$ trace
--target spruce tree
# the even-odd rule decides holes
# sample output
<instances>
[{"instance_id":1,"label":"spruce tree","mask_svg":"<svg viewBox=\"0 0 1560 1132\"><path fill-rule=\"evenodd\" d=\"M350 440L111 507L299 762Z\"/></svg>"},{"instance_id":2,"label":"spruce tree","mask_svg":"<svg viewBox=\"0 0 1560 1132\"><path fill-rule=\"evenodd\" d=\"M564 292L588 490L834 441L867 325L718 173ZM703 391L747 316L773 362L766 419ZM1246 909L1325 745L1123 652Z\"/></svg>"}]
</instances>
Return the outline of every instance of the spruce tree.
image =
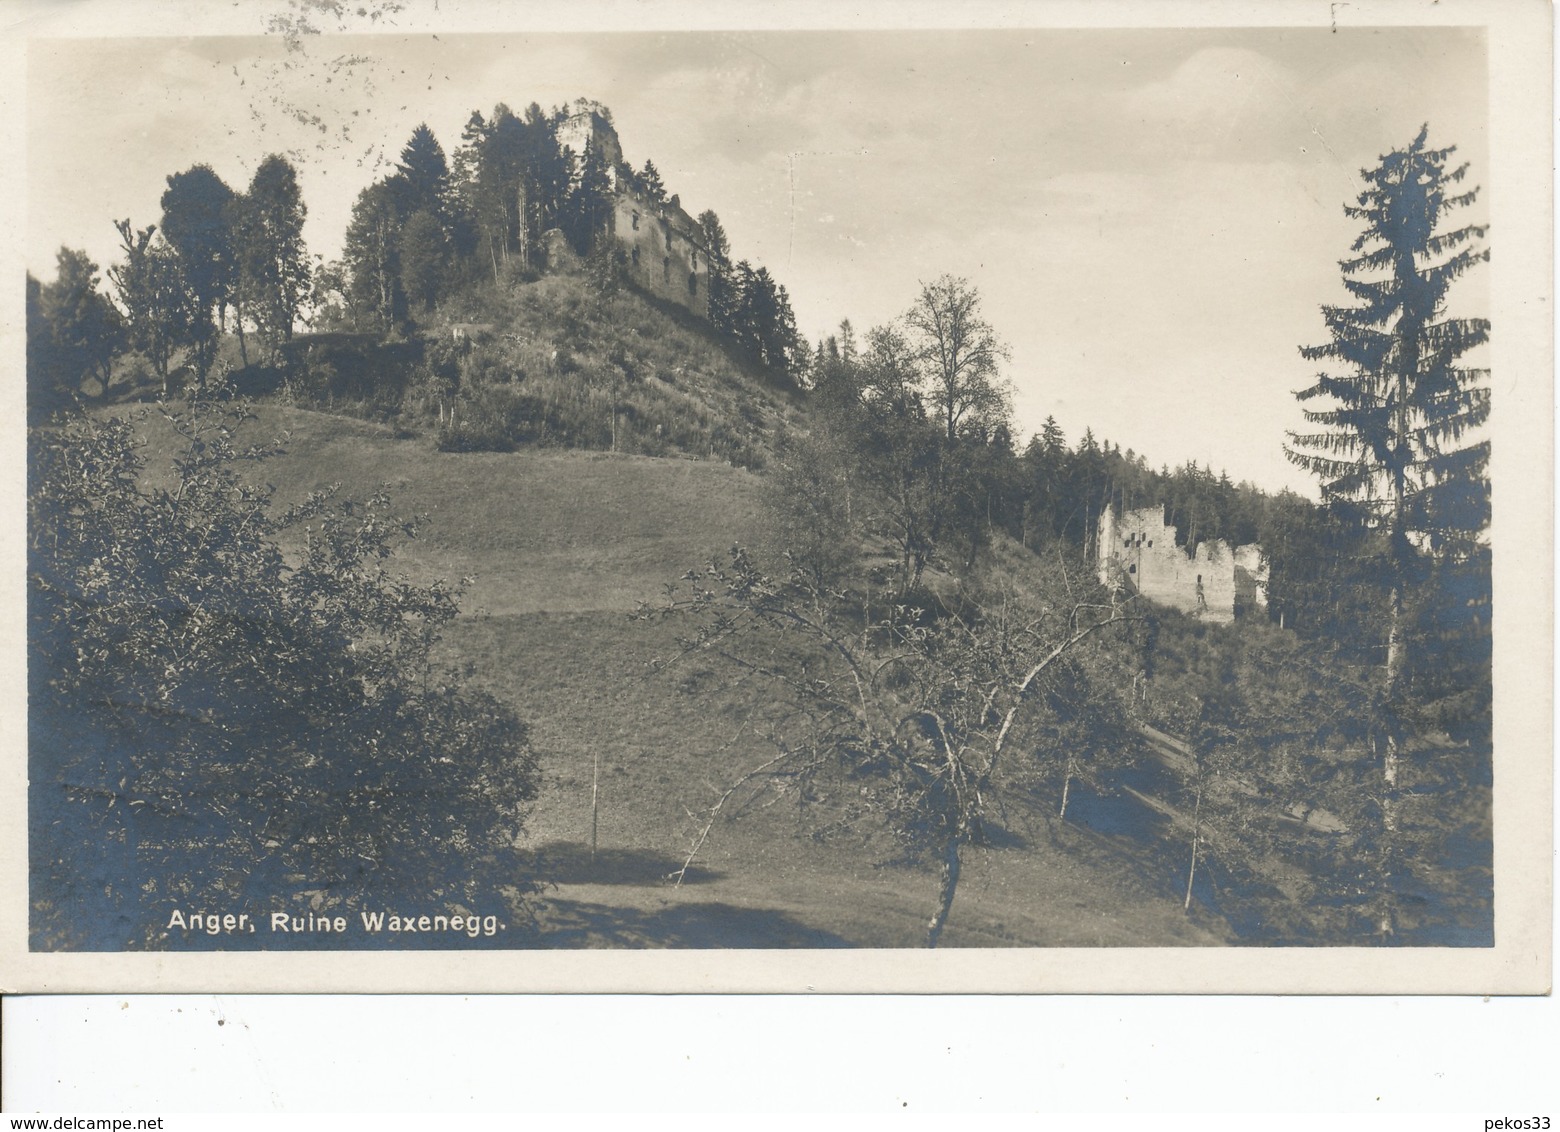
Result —
<instances>
[{"instance_id":1,"label":"spruce tree","mask_svg":"<svg viewBox=\"0 0 1560 1132\"><path fill-rule=\"evenodd\" d=\"M1377 929L1383 939L1395 933L1396 909L1392 878L1408 869L1407 831L1398 829L1401 748L1414 709L1413 671L1428 660L1444 669L1453 659L1442 643L1427 639L1422 658L1408 656L1418 611L1435 604L1449 564L1488 562L1480 536L1489 519L1488 440L1477 437L1489 414L1488 370L1464 364L1463 357L1489 340L1487 319L1449 317L1446 300L1453 282L1488 257L1482 224L1448 224L1449 215L1474 203L1479 189L1462 187L1469 166L1450 162L1456 147L1431 149L1425 126L1408 146L1384 155L1375 168L1362 171L1365 187L1346 214L1363 226L1340 268L1352 305L1322 307L1331 341L1301 350L1304 357L1334 364L1298 395L1302 403L1321 402L1303 413L1315 431L1291 434L1286 453L1293 462L1320 477L1324 501L1374 533L1382 550L1374 571L1386 629L1383 674L1369 720L1372 745L1382 758ZM1488 668L1481 677L1465 669L1458 678L1488 687Z\"/></svg>"},{"instance_id":2,"label":"spruce tree","mask_svg":"<svg viewBox=\"0 0 1560 1132\"><path fill-rule=\"evenodd\" d=\"M449 188L449 172L445 153L427 124L419 124L402 150L392 183L396 189L401 218L405 220L418 211L425 211L442 223L446 217Z\"/></svg>"},{"instance_id":3,"label":"spruce tree","mask_svg":"<svg viewBox=\"0 0 1560 1132\"><path fill-rule=\"evenodd\" d=\"M1389 788L1396 784L1399 712L1405 663L1406 592L1428 559L1475 556L1488 516L1488 440L1474 439L1489 412L1488 370L1462 364L1463 356L1489 340L1488 319L1449 317L1445 304L1452 282L1488 257L1484 225L1447 226L1449 215L1474 203L1479 189L1462 187L1469 165L1450 163L1456 147L1429 148L1426 125L1406 148L1392 151L1362 174L1366 186L1345 214L1363 226L1341 268L1352 304L1322 307L1331 341L1300 349L1305 358L1334 364L1298 395L1313 432L1290 433L1287 458L1320 478L1325 502L1352 508L1385 538L1382 572L1388 607L1388 633L1380 722L1385 738L1384 777Z\"/></svg>"}]
</instances>

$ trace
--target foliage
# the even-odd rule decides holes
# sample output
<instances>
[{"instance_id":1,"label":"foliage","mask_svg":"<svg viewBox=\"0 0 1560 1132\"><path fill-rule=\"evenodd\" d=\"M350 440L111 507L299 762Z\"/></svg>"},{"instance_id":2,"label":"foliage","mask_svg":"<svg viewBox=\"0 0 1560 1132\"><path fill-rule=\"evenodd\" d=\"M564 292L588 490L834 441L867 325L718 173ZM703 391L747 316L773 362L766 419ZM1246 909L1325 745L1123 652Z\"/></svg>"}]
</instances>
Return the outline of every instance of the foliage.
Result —
<instances>
[{"instance_id":1,"label":"foliage","mask_svg":"<svg viewBox=\"0 0 1560 1132\"><path fill-rule=\"evenodd\" d=\"M176 254L189 297L189 336L198 381L203 382L213 363L220 331L234 280L234 251L228 222L233 192L208 165L199 164L167 178L168 187L161 198L163 235Z\"/></svg>"},{"instance_id":2,"label":"foliage","mask_svg":"<svg viewBox=\"0 0 1560 1132\"><path fill-rule=\"evenodd\" d=\"M1293 462L1321 477L1326 497L1356 502L1390 535L1394 559L1408 558L1415 535L1423 538L1432 553L1464 548L1488 522L1487 441L1468 443L1464 439L1488 419L1488 370L1460 365L1461 357L1489 340L1488 319L1443 317L1450 285L1490 254L1475 243L1487 232L1482 224L1442 230L1444 217L1475 202L1478 188L1457 192L1469 165L1448 166L1455 147L1428 149L1426 126L1406 148L1386 154L1375 168L1361 171L1367 187L1344 213L1364 226L1342 266L1344 285L1356 305L1323 307L1331 341L1301 351L1306 358L1341 363L1342 374L1319 374L1315 385L1297 394L1304 403L1325 398L1333 407L1306 410L1306 419L1321 431L1291 435L1287 453Z\"/></svg>"},{"instance_id":3,"label":"foliage","mask_svg":"<svg viewBox=\"0 0 1560 1132\"><path fill-rule=\"evenodd\" d=\"M1158 794L1177 808L1165 834L1165 847L1187 878L1195 846L1197 894L1220 911L1246 940L1265 943L1441 943L1487 937L1491 911L1488 871L1488 747L1428 735L1404 744L1399 790L1386 789L1370 742L1381 686L1371 665L1352 662L1325 643L1255 622L1211 626L1169 612L1156 614L1151 678L1138 712L1166 734L1158 742L1166 768ZM1396 912L1384 925L1380 910L1390 901Z\"/></svg>"},{"instance_id":4,"label":"foliage","mask_svg":"<svg viewBox=\"0 0 1560 1132\"><path fill-rule=\"evenodd\" d=\"M274 153L261 161L245 195L234 202L234 244L243 314L252 319L273 350L291 338L309 288L310 267L301 233L306 212L295 170L287 159Z\"/></svg>"},{"instance_id":5,"label":"foliage","mask_svg":"<svg viewBox=\"0 0 1560 1132\"><path fill-rule=\"evenodd\" d=\"M793 382L805 357L804 346L798 334L785 287L776 283L765 267L754 268L744 259L728 272L722 274L724 326L716 325L727 333L740 352L754 364L763 367L783 382Z\"/></svg>"},{"instance_id":6,"label":"foliage","mask_svg":"<svg viewBox=\"0 0 1560 1132\"><path fill-rule=\"evenodd\" d=\"M104 394L108 389L113 358L122 342L123 330L118 312L98 288L97 266L83 252L63 247L59 248L55 280L45 286L28 274L26 284L27 350L26 354L28 418L37 421L77 402L83 379L97 379Z\"/></svg>"},{"instance_id":7,"label":"foliage","mask_svg":"<svg viewBox=\"0 0 1560 1132\"><path fill-rule=\"evenodd\" d=\"M445 155L436 137L424 122L416 127L400 155L396 170L389 182L397 204L397 212L403 217L410 217L420 212L427 214L441 225L446 214L449 173Z\"/></svg>"},{"instance_id":8,"label":"foliage","mask_svg":"<svg viewBox=\"0 0 1560 1132\"><path fill-rule=\"evenodd\" d=\"M524 727L511 710L435 665L434 646L457 612L460 590L441 582L418 586L390 572L396 542L416 535L419 523L396 518L382 494L357 504L320 493L284 509L252 475L277 448L243 441L243 404L203 396L162 416L182 445L166 473L146 467L141 438L148 420L80 418L32 437L29 579L33 892L48 895L35 905L34 933L68 947L158 947L172 907L275 907L346 910L409 893L455 905L486 896L518 875L512 849L537 778Z\"/></svg>"},{"instance_id":9,"label":"foliage","mask_svg":"<svg viewBox=\"0 0 1560 1132\"><path fill-rule=\"evenodd\" d=\"M583 154L577 155L579 163L563 208L563 228L575 250L581 256L587 256L606 232L611 214L613 192L608 164L594 141L589 141Z\"/></svg>"},{"instance_id":10,"label":"foliage","mask_svg":"<svg viewBox=\"0 0 1560 1132\"><path fill-rule=\"evenodd\" d=\"M922 369L921 382L930 411L942 424L950 444L972 429L991 430L1011 417L1011 389L999 376L999 366L1010 354L980 312L980 293L964 279L945 275L923 286L917 299L903 318L912 349Z\"/></svg>"},{"instance_id":11,"label":"foliage","mask_svg":"<svg viewBox=\"0 0 1560 1132\"><path fill-rule=\"evenodd\" d=\"M425 312L432 312L446 270L447 245L444 233L435 215L427 210L419 210L408 217L400 233L400 252L401 284L408 300Z\"/></svg>"},{"instance_id":12,"label":"foliage","mask_svg":"<svg viewBox=\"0 0 1560 1132\"><path fill-rule=\"evenodd\" d=\"M1305 417L1318 431L1290 435L1289 459L1321 479L1324 498L1355 509L1385 542L1379 568L1389 623L1378 717L1385 783L1396 783L1398 749L1404 737L1406 680L1419 651L1409 608L1427 576L1426 561L1480 561L1482 533L1489 521L1488 440L1473 440L1489 416L1488 370L1463 364L1462 357L1489 341L1487 319L1446 317L1446 300L1453 282L1490 256L1478 243L1487 229L1475 223L1447 230L1442 224L1454 211L1473 205L1479 189L1460 190L1469 165L1451 165L1455 147L1429 148L1426 125L1406 148L1385 154L1375 168L1361 171L1366 187L1345 214L1363 224L1350 258L1342 261L1343 283L1355 304L1322 307L1331 341L1300 350L1307 359L1338 363L1343 371L1319 374L1315 384L1297 394L1302 402L1322 401L1326 408L1305 409ZM1447 658L1432 649L1429 663L1442 665Z\"/></svg>"},{"instance_id":13,"label":"foliage","mask_svg":"<svg viewBox=\"0 0 1560 1132\"><path fill-rule=\"evenodd\" d=\"M956 289L961 304L960 329L944 331L951 344L946 355L960 387L981 384L995 399L964 393L951 418L941 397L947 390L941 352L915 323L920 313L867 332L865 352L858 353L848 323L844 351L836 340L820 343L814 379L821 431L850 441L829 448L848 467L830 474L859 480L868 490L858 511L860 526L886 542L894 557L898 592L904 597L919 588L926 567L951 543L965 548L965 566L973 566L980 546L999 519L1001 486L1010 480L1014 457L1008 437L1007 404L986 368L1001 350L988 326L975 327L978 295L961 281ZM971 334L985 336L981 361L972 360ZM925 290L916 311L942 293Z\"/></svg>"},{"instance_id":14,"label":"foliage","mask_svg":"<svg viewBox=\"0 0 1560 1132\"><path fill-rule=\"evenodd\" d=\"M131 345L148 359L167 393L172 356L189 337L192 312L192 298L177 256L167 242L156 235L156 225L134 230L128 218L117 222L126 261L108 270L123 307Z\"/></svg>"},{"instance_id":15,"label":"foliage","mask_svg":"<svg viewBox=\"0 0 1560 1132\"><path fill-rule=\"evenodd\" d=\"M350 278L348 296L352 309L364 320L388 332L406 317L406 293L402 284L400 254L400 224L393 192L384 182L376 182L361 191L355 203L343 248L344 263Z\"/></svg>"},{"instance_id":16,"label":"foliage","mask_svg":"<svg viewBox=\"0 0 1560 1132\"><path fill-rule=\"evenodd\" d=\"M774 746L775 757L741 774L710 811L711 824L734 792L755 778L781 784L802 798L837 793L848 800L830 815L836 828L867 822L884 823L911 857L935 861L940 877L925 936L928 948L937 946L958 890L964 847L984 840L1009 763L1018 759L1041 708L1040 687L1057 662L1099 631L1137 619L1113 607L1081 603L1066 611L1025 606L1016 600L970 604L960 611L927 609L819 588L803 569L778 582L756 568L746 550L734 546L728 564L691 571L660 608L642 607L640 617L691 616L697 628L683 640L681 657L719 657L737 678L754 678L758 694L748 723ZM708 825L695 841L694 854L708 835Z\"/></svg>"}]
</instances>

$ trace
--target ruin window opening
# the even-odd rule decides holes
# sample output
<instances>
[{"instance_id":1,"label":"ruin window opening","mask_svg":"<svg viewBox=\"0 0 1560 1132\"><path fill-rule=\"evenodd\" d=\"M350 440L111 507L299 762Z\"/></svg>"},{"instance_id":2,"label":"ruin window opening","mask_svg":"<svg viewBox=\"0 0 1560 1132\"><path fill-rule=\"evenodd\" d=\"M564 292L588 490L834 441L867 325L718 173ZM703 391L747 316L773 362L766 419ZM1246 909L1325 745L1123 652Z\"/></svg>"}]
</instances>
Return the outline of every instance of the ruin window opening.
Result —
<instances>
[{"instance_id":1,"label":"ruin window opening","mask_svg":"<svg viewBox=\"0 0 1560 1132\"><path fill-rule=\"evenodd\" d=\"M696 273L690 272L688 279L688 288L690 296L696 296L698 291L698 282Z\"/></svg>"}]
</instances>

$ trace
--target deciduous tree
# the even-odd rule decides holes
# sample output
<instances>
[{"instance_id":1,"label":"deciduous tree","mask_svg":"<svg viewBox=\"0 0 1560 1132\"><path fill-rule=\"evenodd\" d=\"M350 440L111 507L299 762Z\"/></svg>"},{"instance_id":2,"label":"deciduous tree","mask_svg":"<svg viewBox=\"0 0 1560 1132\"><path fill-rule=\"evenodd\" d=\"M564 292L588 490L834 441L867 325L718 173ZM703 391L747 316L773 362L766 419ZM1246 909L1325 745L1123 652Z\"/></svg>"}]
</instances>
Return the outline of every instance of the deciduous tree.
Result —
<instances>
[{"instance_id":1,"label":"deciduous tree","mask_svg":"<svg viewBox=\"0 0 1560 1132\"><path fill-rule=\"evenodd\" d=\"M161 198L163 235L176 254L190 297L188 334L198 381L203 381L212 364L233 281L234 258L228 212L234 193L208 165L198 164L188 170L168 176L168 187Z\"/></svg>"},{"instance_id":2,"label":"deciduous tree","mask_svg":"<svg viewBox=\"0 0 1560 1132\"><path fill-rule=\"evenodd\" d=\"M711 825L737 790L754 781L779 781L809 796L837 793L850 800L831 816L836 823L882 822L907 851L935 864L938 880L923 938L927 947L938 946L958 891L965 847L983 840L1010 762L1018 759L1047 674L1079 645L1103 631L1136 619L1110 606L1040 609L1005 602L974 606L964 614L866 602L877 614L862 615L856 600L818 588L804 570L780 582L757 570L745 550L733 548L729 564L689 573L686 587L660 609L642 609L641 616L684 614L696 618L697 630L684 641L684 655L721 656L740 674L758 678L764 718L755 725L774 744L775 756L737 776L707 812ZM707 823L696 837L690 863L711 830Z\"/></svg>"},{"instance_id":3,"label":"deciduous tree","mask_svg":"<svg viewBox=\"0 0 1560 1132\"><path fill-rule=\"evenodd\" d=\"M1008 356L1008 349L982 315L980 292L964 279L946 274L923 286L917 300L903 318L922 368L929 406L941 422L949 441L955 440L965 428L979 426L989 431L1011 416L1011 391L1000 375L1000 365Z\"/></svg>"},{"instance_id":4,"label":"deciduous tree","mask_svg":"<svg viewBox=\"0 0 1560 1132\"><path fill-rule=\"evenodd\" d=\"M261 161L237 210L238 224L234 235L240 287L246 312L274 348L290 340L308 290L310 267L302 233L306 210L293 166L285 157L274 154Z\"/></svg>"},{"instance_id":5,"label":"deciduous tree","mask_svg":"<svg viewBox=\"0 0 1560 1132\"><path fill-rule=\"evenodd\" d=\"M167 394L171 361L175 351L188 340L192 300L177 254L157 233L155 224L136 230L128 219L115 222L121 237L125 261L108 269L125 314L131 345L145 356L162 383Z\"/></svg>"},{"instance_id":6,"label":"deciduous tree","mask_svg":"<svg viewBox=\"0 0 1560 1132\"><path fill-rule=\"evenodd\" d=\"M83 379L97 380L103 393L107 393L113 357L123 342L123 330L118 312L98 288L97 266L82 251L61 247L56 255L56 278L46 286L27 276L27 383L29 416L37 420L77 401Z\"/></svg>"}]
</instances>

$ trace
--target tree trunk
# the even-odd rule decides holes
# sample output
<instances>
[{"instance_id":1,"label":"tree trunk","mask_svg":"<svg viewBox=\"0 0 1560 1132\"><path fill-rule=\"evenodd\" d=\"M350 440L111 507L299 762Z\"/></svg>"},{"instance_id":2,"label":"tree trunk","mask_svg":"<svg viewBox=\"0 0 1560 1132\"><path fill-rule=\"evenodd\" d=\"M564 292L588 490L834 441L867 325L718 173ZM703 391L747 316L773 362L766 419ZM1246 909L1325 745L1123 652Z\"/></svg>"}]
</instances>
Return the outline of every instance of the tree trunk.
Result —
<instances>
[{"instance_id":1,"label":"tree trunk","mask_svg":"<svg viewBox=\"0 0 1560 1132\"><path fill-rule=\"evenodd\" d=\"M962 830L949 836L944 848L940 874L939 896L935 912L928 925L926 947L931 948L937 947L954 899L961 872L960 850L962 838Z\"/></svg>"},{"instance_id":2,"label":"tree trunk","mask_svg":"<svg viewBox=\"0 0 1560 1132\"><path fill-rule=\"evenodd\" d=\"M1398 747L1395 723L1395 706L1402 664L1402 610L1401 585L1394 583L1390 597L1390 627L1387 647L1385 709L1386 737L1383 765L1383 778L1389 793L1396 788L1398 779Z\"/></svg>"},{"instance_id":3,"label":"tree trunk","mask_svg":"<svg viewBox=\"0 0 1560 1132\"><path fill-rule=\"evenodd\" d=\"M530 253L528 237L527 214L527 196L525 183L523 179L517 183L517 238L521 269L528 270L530 266Z\"/></svg>"},{"instance_id":4,"label":"tree trunk","mask_svg":"<svg viewBox=\"0 0 1560 1132\"><path fill-rule=\"evenodd\" d=\"M250 364L247 349L247 344L244 326L244 317L243 306L239 303L235 303L235 327L239 343L242 364L247 368Z\"/></svg>"},{"instance_id":5,"label":"tree trunk","mask_svg":"<svg viewBox=\"0 0 1560 1132\"><path fill-rule=\"evenodd\" d=\"M1058 816L1059 820L1065 820L1069 800L1071 779L1073 775L1073 765L1070 756L1067 760L1064 772L1064 783L1061 798L1061 802Z\"/></svg>"},{"instance_id":6,"label":"tree trunk","mask_svg":"<svg viewBox=\"0 0 1560 1132\"><path fill-rule=\"evenodd\" d=\"M1200 806L1202 795L1202 787L1199 781L1194 807L1193 832L1188 880L1182 909L1189 911L1192 895L1200 844Z\"/></svg>"}]
</instances>

